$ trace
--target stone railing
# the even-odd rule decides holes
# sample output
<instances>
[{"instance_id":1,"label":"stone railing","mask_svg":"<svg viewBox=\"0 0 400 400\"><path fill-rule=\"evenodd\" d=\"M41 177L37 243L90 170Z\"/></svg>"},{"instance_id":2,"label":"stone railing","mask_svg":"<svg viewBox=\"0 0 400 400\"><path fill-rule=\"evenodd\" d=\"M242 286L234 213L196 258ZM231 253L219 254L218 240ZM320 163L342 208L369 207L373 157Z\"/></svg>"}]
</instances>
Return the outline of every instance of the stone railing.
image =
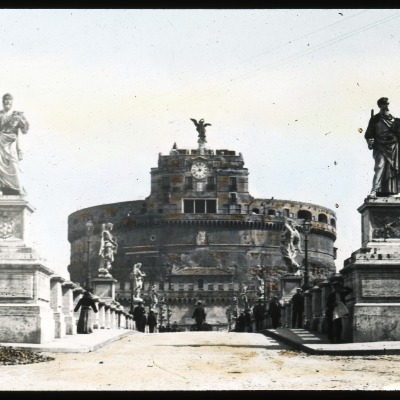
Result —
<instances>
[{"instance_id":1,"label":"stone railing","mask_svg":"<svg viewBox=\"0 0 400 400\"><path fill-rule=\"evenodd\" d=\"M53 313L55 328L54 338L62 338L68 335L73 335L77 334L77 322L79 318L80 311L74 313L74 309L85 290L78 285L58 275L53 275L50 279L50 307ZM125 311L119 302L114 301L108 303L97 296L93 296L98 310L98 313L92 313L92 329L123 329L134 330L133 317Z\"/></svg>"},{"instance_id":2,"label":"stone railing","mask_svg":"<svg viewBox=\"0 0 400 400\"><path fill-rule=\"evenodd\" d=\"M325 334L327 333L327 323L325 313L326 305L329 294L332 292L331 281L327 279L315 285L304 292L303 328L313 332ZM292 305L289 300L282 305L281 318L281 327L292 328Z\"/></svg>"}]
</instances>

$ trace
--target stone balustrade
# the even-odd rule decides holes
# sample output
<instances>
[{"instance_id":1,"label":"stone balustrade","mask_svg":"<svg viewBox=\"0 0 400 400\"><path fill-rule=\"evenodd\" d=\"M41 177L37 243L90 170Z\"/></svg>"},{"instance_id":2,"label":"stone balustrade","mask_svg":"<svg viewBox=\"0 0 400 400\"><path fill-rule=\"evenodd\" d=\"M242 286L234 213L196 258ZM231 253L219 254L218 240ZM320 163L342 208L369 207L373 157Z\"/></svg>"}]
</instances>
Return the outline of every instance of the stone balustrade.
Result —
<instances>
[{"instance_id":1,"label":"stone balustrade","mask_svg":"<svg viewBox=\"0 0 400 400\"><path fill-rule=\"evenodd\" d=\"M62 338L68 335L73 335L77 334L77 322L79 318L80 311L75 312L74 309L85 290L76 284L56 274L50 276L50 307L53 313L54 325L54 338ZM92 329L125 329L134 330L134 325L133 317L129 313L125 312L123 306L118 302L105 300L96 296L92 296L98 309L98 313L92 313Z\"/></svg>"}]
</instances>

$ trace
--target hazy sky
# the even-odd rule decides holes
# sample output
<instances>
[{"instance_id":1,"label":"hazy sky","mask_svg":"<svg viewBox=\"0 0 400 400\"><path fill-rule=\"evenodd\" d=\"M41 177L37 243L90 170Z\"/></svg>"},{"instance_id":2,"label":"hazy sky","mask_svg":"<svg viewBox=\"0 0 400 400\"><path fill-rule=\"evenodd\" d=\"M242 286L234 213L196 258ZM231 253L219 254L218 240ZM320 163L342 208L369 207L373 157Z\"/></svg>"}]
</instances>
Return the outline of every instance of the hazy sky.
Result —
<instances>
[{"instance_id":1,"label":"hazy sky","mask_svg":"<svg viewBox=\"0 0 400 400\"><path fill-rule=\"evenodd\" d=\"M197 148L197 133L190 118L203 119L213 125L207 129L208 148L225 148L242 152L249 175L249 192L255 197L295 200L315 203L335 210L337 214L338 253L337 268L361 245L360 216L357 210L370 190L373 172L373 160L359 127L365 131L372 108L378 111L376 100L382 96L389 97L392 115L400 117L400 10L345 9L315 10L81 10L2 10L0 14L1 94L8 92L14 95L14 109L24 112L30 123L30 131L21 138L25 159L20 163L29 202L34 206L35 244L50 267L67 276L70 246L67 240L67 216L76 210L100 204L142 199L150 194L150 169L157 166L158 153L168 154L174 142L181 148Z\"/></svg>"}]
</instances>

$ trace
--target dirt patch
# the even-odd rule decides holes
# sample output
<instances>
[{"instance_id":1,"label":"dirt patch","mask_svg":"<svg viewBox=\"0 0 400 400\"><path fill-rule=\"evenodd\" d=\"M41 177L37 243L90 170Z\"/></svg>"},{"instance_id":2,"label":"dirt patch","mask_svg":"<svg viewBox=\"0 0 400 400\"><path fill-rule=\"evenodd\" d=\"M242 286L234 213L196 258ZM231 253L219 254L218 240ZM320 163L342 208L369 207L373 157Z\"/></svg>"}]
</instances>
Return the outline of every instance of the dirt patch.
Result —
<instances>
[{"instance_id":1,"label":"dirt patch","mask_svg":"<svg viewBox=\"0 0 400 400\"><path fill-rule=\"evenodd\" d=\"M30 351L18 349L15 349L11 347L4 346L0 346L0 365L10 365L27 364L51 361L55 358Z\"/></svg>"}]
</instances>

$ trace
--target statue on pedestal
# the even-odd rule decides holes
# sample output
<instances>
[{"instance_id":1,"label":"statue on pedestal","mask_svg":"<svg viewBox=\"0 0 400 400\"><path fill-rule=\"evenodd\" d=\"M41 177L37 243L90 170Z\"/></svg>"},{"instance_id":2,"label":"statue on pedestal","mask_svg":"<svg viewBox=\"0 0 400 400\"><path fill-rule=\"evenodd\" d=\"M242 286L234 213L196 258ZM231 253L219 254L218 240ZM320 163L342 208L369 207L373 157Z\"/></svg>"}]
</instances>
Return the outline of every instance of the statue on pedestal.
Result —
<instances>
[{"instance_id":1,"label":"statue on pedestal","mask_svg":"<svg viewBox=\"0 0 400 400\"><path fill-rule=\"evenodd\" d=\"M377 197L377 192L383 196L387 196L399 194L400 190L400 160L399 147L400 125L400 119L392 116L389 112L389 102L388 98L382 97L376 102L381 111L374 116L372 109L368 126L364 136L367 142L369 150L373 150L373 157L375 162L374 169L374 174L371 192L367 197L372 198Z\"/></svg>"},{"instance_id":2,"label":"statue on pedestal","mask_svg":"<svg viewBox=\"0 0 400 400\"><path fill-rule=\"evenodd\" d=\"M157 312L158 303L158 299L159 297L157 291L156 285L153 285L151 289L150 296L151 301L150 308L152 310L155 312Z\"/></svg>"},{"instance_id":3,"label":"statue on pedestal","mask_svg":"<svg viewBox=\"0 0 400 400\"><path fill-rule=\"evenodd\" d=\"M140 263L135 263L133 267L132 275L133 279L133 286L134 298L139 299L141 299L141 294L143 287L143 277L147 275L145 273L141 271L142 264Z\"/></svg>"},{"instance_id":4,"label":"statue on pedestal","mask_svg":"<svg viewBox=\"0 0 400 400\"><path fill-rule=\"evenodd\" d=\"M116 237L111 233L113 226L113 223L102 224L101 241L100 249L99 254L101 256L101 260L100 267L98 271L98 277L113 278L110 272L112 267L112 263L114 260L114 255L117 251L118 245Z\"/></svg>"},{"instance_id":5,"label":"statue on pedestal","mask_svg":"<svg viewBox=\"0 0 400 400\"><path fill-rule=\"evenodd\" d=\"M285 229L281 236L282 243L281 247L281 251L284 258L285 262L289 269L289 272L296 272L300 269L300 265L295 259L297 253L302 253L300 246L300 235L296 228L291 220L287 220L284 225Z\"/></svg>"},{"instance_id":6,"label":"statue on pedestal","mask_svg":"<svg viewBox=\"0 0 400 400\"><path fill-rule=\"evenodd\" d=\"M208 123L204 123L204 119L200 119L198 123L197 120L190 118L193 123L195 124L197 132L198 132L198 142L200 147L204 147L204 145L207 141L206 140L206 132L205 128L208 126L210 126L212 125Z\"/></svg>"},{"instance_id":7,"label":"statue on pedestal","mask_svg":"<svg viewBox=\"0 0 400 400\"><path fill-rule=\"evenodd\" d=\"M0 111L0 194L10 194L25 195L26 192L22 185L19 166L19 161L22 160L23 156L19 143L19 130L25 135L29 129L29 124L22 112L11 110L13 101L13 97L8 93L3 96L3 110Z\"/></svg>"}]
</instances>

